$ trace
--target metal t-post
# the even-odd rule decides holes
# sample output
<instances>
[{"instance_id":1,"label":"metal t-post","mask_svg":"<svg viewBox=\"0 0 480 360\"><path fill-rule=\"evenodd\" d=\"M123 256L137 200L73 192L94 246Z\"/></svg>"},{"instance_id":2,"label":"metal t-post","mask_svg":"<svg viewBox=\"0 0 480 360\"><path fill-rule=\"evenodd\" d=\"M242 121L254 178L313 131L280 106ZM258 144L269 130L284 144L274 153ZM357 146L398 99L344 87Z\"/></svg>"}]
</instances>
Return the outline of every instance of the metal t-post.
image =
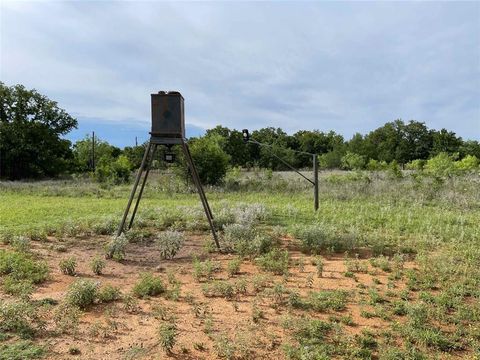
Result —
<instances>
[{"instance_id":1,"label":"metal t-post","mask_svg":"<svg viewBox=\"0 0 480 360\"><path fill-rule=\"evenodd\" d=\"M130 195L128 203L124 213L119 227L117 231L117 236L120 236L122 232L124 229L125 224L133 199L135 195L138 184L141 178L142 173L145 167L150 150L152 145L150 141L144 154L141 165L138 171L136 179Z\"/></svg>"},{"instance_id":2,"label":"metal t-post","mask_svg":"<svg viewBox=\"0 0 480 360\"><path fill-rule=\"evenodd\" d=\"M190 169L193 180L196 186L208 221L210 226L215 243L218 249L220 249L220 247L216 231L214 226L212 213L202 186L192 158L189 150L188 145L183 139L182 141L182 146L188 165Z\"/></svg>"},{"instance_id":3,"label":"metal t-post","mask_svg":"<svg viewBox=\"0 0 480 360\"><path fill-rule=\"evenodd\" d=\"M145 174L143 180L137 199L136 203L134 207L128 227L128 229L131 229L140 202L144 189L147 180L151 167L152 162L158 145L154 143L153 148L153 149L149 158L147 161L146 165Z\"/></svg>"}]
</instances>

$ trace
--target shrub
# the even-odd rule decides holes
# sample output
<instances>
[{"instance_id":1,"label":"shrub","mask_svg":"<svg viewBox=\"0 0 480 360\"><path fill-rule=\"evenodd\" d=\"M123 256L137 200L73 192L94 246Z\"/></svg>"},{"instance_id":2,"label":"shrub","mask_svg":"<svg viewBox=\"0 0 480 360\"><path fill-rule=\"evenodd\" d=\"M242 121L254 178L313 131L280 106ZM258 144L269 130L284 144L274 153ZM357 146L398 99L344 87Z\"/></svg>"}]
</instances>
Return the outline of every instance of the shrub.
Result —
<instances>
[{"instance_id":1,"label":"shrub","mask_svg":"<svg viewBox=\"0 0 480 360\"><path fill-rule=\"evenodd\" d=\"M177 332L177 328L175 322L171 322L167 323L163 323L159 325L158 332L160 345L167 353L171 353L172 350L176 342Z\"/></svg>"},{"instance_id":2,"label":"shrub","mask_svg":"<svg viewBox=\"0 0 480 360\"><path fill-rule=\"evenodd\" d=\"M384 161L379 161L374 159L370 159L367 164L366 166L367 170L374 171L386 170L388 168L388 164Z\"/></svg>"},{"instance_id":3,"label":"shrub","mask_svg":"<svg viewBox=\"0 0 480 360\"><path fill-rule=\"evenodd\" d=\"M160 251L161 259L172 259L177 253L181 248L184 242L184 234L177 231L170 231L168 230L158 235L156 240L156 244Z\"/></svg>"},{"instance_id":4,"label":"shrub","mask_svg":"<svg viewBox=\"0 0 480 360\"><path fill-rule=\"evenodd\" d=\"M455 173L455 168L454 161L453 157L446 153L442 152L427 161L424 169L426 173L433 176L437 178L452 177Z\"/></svg>"},{"instance_id":5,"label":"shrub","mask_svg":"<svg viewBox=\"0 0 480 360\"><path fill-rule=\"evenodd\" d=\"M99 302L104 303L115 301L120 299L121 297L121 292L119 288L115 286L108 284L98 290L97 297Z\"/></svg>"},{"instance_id":6,"label":"shrub","mask_svg":"<svg viewBox=\"0 0 480 360\"><path fill-rule=\"evenodd\" d=\"M318 277L322 277L323 273L324 266L324 262L322 258L319 256L318 255L315 259L315 263Z\"/></svg>"},{"instance_id":7,"label":"shrub","mask_svg":"<svg viewBox=\"0 0 480 360\"><path fill-rule=\"evenodd\" d=\"M124 234L119 235L121 236L115 236L107 245L105 249L106 254L105 254L107 258L119 261L123 260L125 257L125 249L128 243L128 241Z\"/></svg>"},{"instance_id":8,"label":"shrub","mask_svg":"<svg viewBox=\"0 0 480 360\"><path fill-rule=\"evenodd\" d=\"M77 306L73 306L67 303L63 303L56 308L53 315L53 319L56 327L56 330L61 333L75 333L78 327L81 314L82 314Z\"/></svg>"},{"instance_id":9,"label":"shrub","mask_svg":"<svg viewBox=\"0 0 480 360\"><path fill-rule=\"evenodd\" d=\"M12 343L8 343L0 345L0 359L17 360L33 359L42 358L45 354L45 350L43 346L37 345L31 341L17 341Z\"/></svg>"},{"instance_id":10,"label":"shrub","mask_svg":"<svg viewBox=\"0 0 480 360\"><path fill-rule=\"evenodd\" d=\"M224 297L231 300L235 294L235 289L233 285L227 281L222 281L218 280L211 283L207 283L202 286L202 291L206 297Z\"/></svg>"},{"instance_id":11,"label":"shrub","mask_svg":"<svg viewBox=\"0 0 480 360\"><path fill-rule=\"evenodd\" d=\"M62 259L59 264L60 269L64 275L74 276L76 273L76 267L77 263L76 262L75 257L70 257L66 259Z\"/></svg>"},{"instance_id":12,"label":"shrub","mask_svg":"<svg viewBox=\"0 0 480 360\"><path fill-rule=\"evenodd\" d=\"M364 168L365 166L365 157L356 153L348 152L341 158L341 162L342 168L349 170L359 170Z\"/></svg>"},{"instance_id":13,"label":"shrub","mask_svg":"<svg viewBox=\"0 0 480 360\"><path fill-rule=\"evenodd\" d=\"M95 178L98 182L105 183L111 183L116 184L127 183L129 180L131 172L131 163L125 155L121 155L116 159L114 160L110 157L102 157L100 160L98 165L95 170Z\"/></svg>"},{"instance_id":14,"label":"shrub","mask_svg":"<svg viewBox=\"0 0 480 360\"><path fill-rule=\"evenodd\" d=\"M323 291L315 292L310 292L308 298L308 302L312 308L316 311L324 311L329 309L337 311L341 311L345 309L349 293L343 290L327 290Z\"/></svg>"},{"instance_id":15,"label":"shrub","mask_svg":"<svg viewBox=\"0 0 480 360\"><path fill-rule=\"evenodd\" d=\"M474 170L479 167L480 161L476 156L472 155L468 155L461 160L455 162L454 164L456 168L457 169L461 171L469 171Z\"/></svg>"},{"instance_id":16,"label":"shrub","mask_svg":"<svg viewBox=\"0 0 480 360\"><path fill-rule=\"evenodd\" d=\"M155 296L160 294L164 292L165 288L161 278L154 275L150 273L142 273L141 276L140 281L135 285L133 289L133 293L138 297L144 298L150 296Z\"/></svg>"},{"instance_id":17,"label":"shrub","mask_svg":"<svg viewBox=\"0 0 480 360\"><path fill-rule=\"evenodd\" d=\"M14 236L10 243L15 250L19 252L28 252L30 249L30 240L28 237L22 236Z\"/></svg>"},{"instance_id":18,"label":"shrub","mask_svg":"<svg viewBox=\"0 0 480 360\"><path fill-rule=\"evenodd\" d=\"M7 293L11 295L21 297L27 300L34 290L33 284L31 280L18 280L9 275L4 277L3 284L3 290Z\"/></svg>"},{"instance_id":19,"label":"shrub","mask_svg":"<svg viewBox=\"0 0 480 360\"><path fill-rule=\"evenodd\" d=\"M90 280L80 279L72 283L67 290L66 299L67 304L78 307L81 309L85 309L94 303L97 296L98 284Z\"/></svg>"},{"instance_id":20,"label":"shrub","mask_svg":"<svg viewBox=\"0 0 480 360\"><path fill-rule=\"evenodd\" d=\"M211 279L213 273L216 272L220 271L222 265L218 262L213 262L209 259L203 262L201 262L195 257L194 256L193 263L193 276L196 281L200 281L204 279L204 278L209 279Z\"/></svg>"},{"instance_id":21,"label":"shrub","mask_svg":"<svg viewBox=\"0 0 480 360\"><path fill-rule=\"evenodd\" d=\"M241 260L240 258L236 258L232 260L227 264L227 271L230 277L231 276L238 274L240 270Z\"/></svg>"},{"instance_id":22,"label":"shrub","mask_svg":"<svg viewBox=\"0 0 480 360\"><path fill-rule=\"evenodd\" d=\"M102 259L100 257L96 256L97 257L94 257L90 263L90 267L93 273L97 275L101 275L106 265L106 262Z\"/></svg>"},{"instance_id":23,"label":"shrub","mask_svg":"<svg viewBox=\"0 0 480 360\"><path fill-rule=\"evenodd\" d=\"M48 278L49 272L48 265L44 262L33 260L29 254L8 251L0 249L0 275L9 275L16 280L28 280L34 283L40 283L44 281Z\"/></svg>"},{"instance_id":24,"label":"shrub","mask_svg":"<svg viewBox=\"0 0 480 360\"><path fill-rule=\"evenodd\" d=\"M337 245L335 241L332 241L332 237L329 231L320 225L314 225L310 226L303 226L295 228L295 237L301 241L301 248L302 252L306 253L319 254L320 251L332 247L340 249L342 247L340 243Z\"/></svg>"},{"instance_id":25,"label":"shrub","mask_svg":"<svg viewBox=\"0 0 480 360\"><path fill-rule=\"evenodd\" d=\"M13 241L14 237L14 235L12 232L8 231L0 234L0 240L4 245L8 245L9 244Z\"/></svg>"},{"instance_id":26,"label":"shrub","mask_svg":"<svg viewBox=\"0 0 480 360\"><path fill-rule=\"evenodd\" d=\"M223 181L229 165L230 156L223 151L221 144L223 140L220 136L206 136L193 141L190 147L191 154L197 168L202 183L206 184L215 185L220 183Z\"/></svg>"},{"instance_id":27,"label":"shrub","mask_svg":"<svg viewBox=\"0 0 480 360\"><path fill-rule=\"evenodd\" d=\"M420 171L424 168L426 161L421 159L415 159L417 160L413 160L406 164L405 167L408 170L413 170Z\"/></svg>"},{"instance_id":28,"label":"shrub","mask_svg":"<svg viewBox=\"0 0 480 360\"><path fill-rule=\"evenodd\" d=\"M274 249L270 252L266 254L259 258L258 258L257 262L263 270L272 272L278 275L283 275L288 273L289 255L287 250Z\"/></svg>"},{"instance_id":29,"label":"shrub","mask_svg":"<svg viewBox=\"0 0 480 360\"><path fill-rule=\"evenodd\" d=\"M32 306L29 302L23 300L8 302L0 300L0 331L11 332L19 334L23 338L28 338L33 336L36 331L43 327L43 325L38 316L36 308Z\"/></svg>"}]
</instances>

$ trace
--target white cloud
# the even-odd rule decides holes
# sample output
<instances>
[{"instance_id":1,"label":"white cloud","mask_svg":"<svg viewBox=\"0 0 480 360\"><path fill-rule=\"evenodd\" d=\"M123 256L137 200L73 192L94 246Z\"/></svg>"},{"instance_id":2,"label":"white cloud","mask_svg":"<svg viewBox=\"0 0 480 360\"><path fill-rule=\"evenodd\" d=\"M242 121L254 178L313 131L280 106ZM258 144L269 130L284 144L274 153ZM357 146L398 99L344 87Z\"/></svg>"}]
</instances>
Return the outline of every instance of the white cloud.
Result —
<instances>
[{"instance_id":1,"label":"white cloud","mask_svg":"<svg viewBox=\"0 0 480 360\"><path fill-rule=\"evenodd\" d=\"M422 120L433 128L446 127L466 137L480 138L480 3L254 3L77 2L3 2L1 4L0 77L7 84L21 83L45 93L78 118L93 118L113 122L149 124L149 93L163 89L179 89L186 98L188 122L205 127L221 124L234 128L273 126L293 131L305 129L337 130L347 136L357 131L365 132L397 118Z\"/></svg>"}]
</instances>

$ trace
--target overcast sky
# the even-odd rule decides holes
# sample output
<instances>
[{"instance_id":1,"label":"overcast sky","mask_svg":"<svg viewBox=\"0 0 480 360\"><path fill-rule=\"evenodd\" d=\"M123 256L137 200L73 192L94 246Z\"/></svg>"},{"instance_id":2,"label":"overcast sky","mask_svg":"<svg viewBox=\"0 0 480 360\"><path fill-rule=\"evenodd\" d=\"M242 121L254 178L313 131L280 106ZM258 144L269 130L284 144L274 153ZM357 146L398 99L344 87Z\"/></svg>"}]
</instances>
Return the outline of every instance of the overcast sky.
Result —
<instances>
[{"instance_id":1,"label":"overcast sky","mask_svg":"<svg viewBox=\"0 0 480 360\"><path fill-rule=\"evenodd\" d=\"M159 90L179 90L186 99L186 120L191 135L219 124L233 128L280 127L290 133L303 129L335 130L348 138L356 132L366 133L387 122L396 119L424 121L431 128L446 128L465 138L480 139L480 2L369 2L329 2L193 3L92 1L88 2L1 2L0 77L8 86L19 83L48 95L79 120L79 129L70 136L74 140L92 129L116 145L131 145L137 135L142 142L148 136L150 117L150 94Z\"/></svg>"}]
</instances>

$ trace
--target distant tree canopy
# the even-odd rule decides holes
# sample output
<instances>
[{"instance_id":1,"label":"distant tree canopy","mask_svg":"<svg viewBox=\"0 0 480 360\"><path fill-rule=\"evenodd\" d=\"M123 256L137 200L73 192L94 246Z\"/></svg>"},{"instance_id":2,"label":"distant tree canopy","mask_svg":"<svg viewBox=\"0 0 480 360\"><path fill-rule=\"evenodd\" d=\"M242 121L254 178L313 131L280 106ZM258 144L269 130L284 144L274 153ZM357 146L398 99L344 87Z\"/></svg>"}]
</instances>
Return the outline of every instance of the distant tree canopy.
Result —
<instances>
[{"instance_id":1,"label":"distant tree canopy","mask_svg":"<svg viewBox=\"0 0 480 360\"><path fill-rule=\"evenodd\" d=\"M0 177L12 180L26 178L33 178L45 176L50 177L56 176L68 170L73 156L70 141L60 138L77 126L77 120L58 107L57 103L40 94L34 90L28 90L21 85L17 85L9 87L0 82Z\"/></svg>"},{"instance_id":2,"label":"distant tree canopy","mask_svg":"<svg viewBox=\"0 0 480 360\"><path fill-rule=\"evenodd\" d=\"M251 138L269 146L260 146L254 143L244 144L241 131L220 126L206 131L205 136L190 139L192 154L197 164L203 182L217 185L222 179L229 166L268 168L274 170L287 170L284 160L297 168L312 167L312 157L306 153L318 154L321 168L334 168L382 170L392 163L396 167L408 164L408 169L421 168L431 160L427 168L439 168L434 161L444 164L453 159L458 159L460 168L472 168L480 158L480 142L472 140L464 141L454 133L445 129L437 130L430 129L422 122L412 120L406 123L400 119L385 124L365 135L356 132L349 141L333 131L328 132L301 130L291 135L279 128L267 127L252 131ZM88 173L93 171L92 140L89 135L73 144L61 137L77 126L77 121L45 96L19 85L8 87L0 82L0 177L14 180L25 178L54 177L65 172ZM96 138L95 145L95 179L117 183L127 181L132 170L139 168L145 149L145 144L121 149ZM164 166L161 152L157 151L154 162L155 168ZM181 160L179 147L172 148ZM186 169L184 165L179 167L185 173Z\"/></svg>"}]
</instances>

